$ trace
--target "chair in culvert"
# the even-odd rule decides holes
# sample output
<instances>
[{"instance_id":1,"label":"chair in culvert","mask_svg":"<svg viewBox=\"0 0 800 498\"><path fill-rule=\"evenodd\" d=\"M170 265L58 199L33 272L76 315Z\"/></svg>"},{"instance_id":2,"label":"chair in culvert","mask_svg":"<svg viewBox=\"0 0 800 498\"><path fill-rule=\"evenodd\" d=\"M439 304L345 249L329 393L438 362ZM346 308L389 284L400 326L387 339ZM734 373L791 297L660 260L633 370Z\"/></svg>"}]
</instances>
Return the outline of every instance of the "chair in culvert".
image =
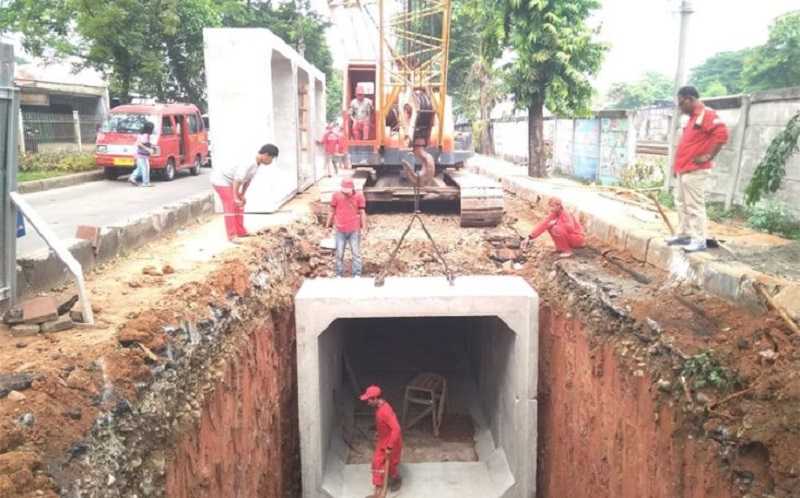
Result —
<instances>
[{"instance_id":1,"label":"chair in culvert","mask_svg":"<svg viewBox=\"0 0 800 498\"><path fill-rule=\"evenodd\" d=\"M443 376L433 373L422 373L414 377L406 387L403 405L402 424L405 429L411 428L427 417L431 416L434 436L438 437L444 414L447 398L447 381ZM419 412L407 423L407 419L413 406L419 407Z\"/></svg>"}]
</instances>

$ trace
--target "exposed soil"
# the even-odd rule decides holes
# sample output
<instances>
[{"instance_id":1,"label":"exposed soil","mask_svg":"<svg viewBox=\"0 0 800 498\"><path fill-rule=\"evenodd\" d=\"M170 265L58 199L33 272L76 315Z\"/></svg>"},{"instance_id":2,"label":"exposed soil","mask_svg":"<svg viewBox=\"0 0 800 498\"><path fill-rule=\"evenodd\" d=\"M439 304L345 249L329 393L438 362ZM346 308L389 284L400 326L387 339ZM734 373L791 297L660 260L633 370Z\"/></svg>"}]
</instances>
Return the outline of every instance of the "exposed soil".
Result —
<instances>
[{"instance_id":1,"label":"exposed soil","mask_svg":"<svg viewBox=\"0 0 800 498\"><path fill-rule=\"evenodd\" d=\"M797 457L800 438L800 338L792 336L777 316L751 314L682 284L617 252L622 263L653 280L642 285L600 256L600 244L568 261L556 261L549 240L539 240L525 259L503 262L491 259L490 235L528 232L542 213L540 208L508 196L505 226L495 230L461 229L455 216L424 216L424 220L456 274L519 274L533 283L545 305L564 320L563 340L576 341L577 334L587 337L581 362L549 364L556 383L560 366L580 375L597 377L598 369L614 372L612 386L597 395L622 407L583 403L586 396L573 394L572 405L550 406L542 399L542 413L569 413L579 423L547 425L549 441L540 450L539 488L549 496L738 496L790 498L800 496L800 470ZM192 323L226 323L229 315L259 304L252 316L255 327L270 309L284 309L303 277L332 275L332 255L317 246L330 233L315 225L295 225L286 230L275 229L237 249L222 246L217 227L201 226L140 251L141 257L116 262L92 277L89 284L98 309L96 327L20 340L0 331L0 373L29 372L36 378L22 400L0 399L0 496L70 496L70 483L79 481L82 461L113 470L109 462L84 458L100 440L110 445L109 427L124 426L133 414L144 417L139 405L158 397L152 390L170 376L194 369L185 382L187 394L163 393L181 407L149 443L137 440L136 452L162 446L163 455L149 455L140 469L128 467L100 477L87 473L80 482L105 479L109 494L84 496L130 496L136 484L141 496L162 496L157 479L149 495L142 492L136 476L167 476L175 496L215 496L209 489L230 490L222 460L200 459L196 468L178 460L205 446L212 448L229 433L209 426L226 419L216 393L226 389L241 394L234 381L245 374L218 366L182 364L175 354L193 343ZM371 230L363 244L367 276L382 270L410 215L371 215ZM662 486L652 495L638 484L614 484L618 476L631 473L629 463L640 457L652 468L667 444L689 455L670 474L653 474L663 480L684 479L684 488ZM620 449L613 440L592 439L582 460L560 459L572 474L541 460L563 454L552 445L606 430L615 419L622 434L633 423L636 440L625 437L627 452L620 468L609 455ZM421 230L413 229L389 273L409 276L442 274L442 266ZM287 480L276 487L256 487L264 496L296 496L295 463L273 460L270 468ZM235 339L257 332L251 328L209 341L207 360L241 352ZM568 494L548 483L570 478L578 464L586 471L585 488L572 487ZM286 364L280 384L285 401L293 398L292 365ZM176 272L155 276L143 273L144 267L171 265ZM198 493L189 481L192 475L216 483ZM266 387L255 386L252 400L276 391L275 379ZM591 424L581 425L580 420L591 420L591 406L610 412ZM270 347L278 347L284 359L293 346L282 343L253 351L263 356ZM295 428L269 424L253 426L260 430L294 432ZM634 403L612 395L637 390ZM197 427L208 434L207 439L196 439ZM281 464L289 467L289 476L279 473ZM287 404L280 418L292 417ZM216 342L230 345L215 353ZM670 423L652 424L657 417ZM283 448L297 448L289 440Z\"/></svg>"}]
</instances>

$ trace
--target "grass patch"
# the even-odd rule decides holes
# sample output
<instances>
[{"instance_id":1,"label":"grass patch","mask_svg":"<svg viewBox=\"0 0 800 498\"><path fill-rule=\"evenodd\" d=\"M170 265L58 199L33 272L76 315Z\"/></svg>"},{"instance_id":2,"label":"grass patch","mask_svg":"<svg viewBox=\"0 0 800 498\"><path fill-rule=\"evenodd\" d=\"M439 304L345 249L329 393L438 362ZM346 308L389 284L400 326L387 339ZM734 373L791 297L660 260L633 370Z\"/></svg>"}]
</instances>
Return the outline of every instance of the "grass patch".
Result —
<instances>
[{"instance_id":1,"label":"grass patch","mask_svg":"<svg viewBox=\"0 0 800 498\"><path fill-rule=\"evenodd\" d=\"M709 387L725 392L730 390L735 386L739 384L739 379L735 372L721 365L715 354L712 350L706 350L687 359L684 363L681 370L681 375L691 382L694 389L701 389Z\"/></svg>"},{"instance_id":2,"label":"grass patch","mask_svg":"<svg viewBox=\"0 0 800 498\"><path fill-rule=\"evenodd\" d=\"M17 182L21 183L46 179L65 175L74 174L74 172L54 170L42 170L38 171L19 171L17 175Z\"/></svg>"}]
</instances>

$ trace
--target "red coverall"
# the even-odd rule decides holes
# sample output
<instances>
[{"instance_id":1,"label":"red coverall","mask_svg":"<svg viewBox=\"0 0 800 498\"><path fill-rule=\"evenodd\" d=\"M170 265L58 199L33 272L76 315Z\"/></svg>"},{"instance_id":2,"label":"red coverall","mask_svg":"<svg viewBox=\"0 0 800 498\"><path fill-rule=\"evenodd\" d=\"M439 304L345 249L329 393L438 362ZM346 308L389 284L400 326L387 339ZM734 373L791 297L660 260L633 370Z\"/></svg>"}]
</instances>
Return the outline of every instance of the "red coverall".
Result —
<instances>
[{"instance_id":1,"label":"red coverall","mask_svg":"<svg viewBox=\"0 0 800 498\"><path fill-rule=\"evenodd\" d=\"M558 213L551 213L541 222L536 226L530 235L530 239L535 239L545 231L548 231L558 252L565 253L571 252L575 248L579 248L583 246L585 241L583 229L579 221L562 207Z\"/></svg>"},{"instance_id":2,"label":"red coverall","mask_svg":"<svg viewBox=\"0 0 800 498\"><path fill-rule=\"evenodd\" d=\"M384 468L386 460L386 448L392 448L390 457L389 470L390 479L395 479L399 476L398 469L403 445L400 425L393 409L387 402L383 401L376 410L375 415L375 420L377 431L377 442L372 465L373 481L373 485L377 487L383 486L384 480Z\"/></svg>"}]
</instances>

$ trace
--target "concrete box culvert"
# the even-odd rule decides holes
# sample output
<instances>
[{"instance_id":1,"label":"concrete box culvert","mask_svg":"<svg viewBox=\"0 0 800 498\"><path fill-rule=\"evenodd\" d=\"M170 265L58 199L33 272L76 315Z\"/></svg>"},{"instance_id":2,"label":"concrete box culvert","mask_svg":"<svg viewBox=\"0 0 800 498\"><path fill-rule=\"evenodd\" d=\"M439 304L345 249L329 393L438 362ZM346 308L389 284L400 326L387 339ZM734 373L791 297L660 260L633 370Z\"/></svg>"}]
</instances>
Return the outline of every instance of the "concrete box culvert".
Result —
<instances>
[{"instance_id":1,"label":"concrete box culvert","mask_svg":"<svg viewBox=\"0 0 800 498\"><path fill-rule=\"evenodd\" d=\"M372 492L370 465L351 463L353 424L361 407L355 396L349 372L353 370L361 388L370 383L383 384L396 411L401 417L403 385L420 371L432 371L446 376L450 396L447 411L465 412L474 427L475 460L469 461L428 461L417 463L401 463L402 495L417 498L532 498L535 494L536 472L538 339L538 294L520 277L472 276L458 278L452 287L442 278L389 278L383 287L375 287L372 279L319 279L306 281L295 298L303 498L362 498ZM406 442L405 454L412 450Z\"/></svg>"}]
</instances>

